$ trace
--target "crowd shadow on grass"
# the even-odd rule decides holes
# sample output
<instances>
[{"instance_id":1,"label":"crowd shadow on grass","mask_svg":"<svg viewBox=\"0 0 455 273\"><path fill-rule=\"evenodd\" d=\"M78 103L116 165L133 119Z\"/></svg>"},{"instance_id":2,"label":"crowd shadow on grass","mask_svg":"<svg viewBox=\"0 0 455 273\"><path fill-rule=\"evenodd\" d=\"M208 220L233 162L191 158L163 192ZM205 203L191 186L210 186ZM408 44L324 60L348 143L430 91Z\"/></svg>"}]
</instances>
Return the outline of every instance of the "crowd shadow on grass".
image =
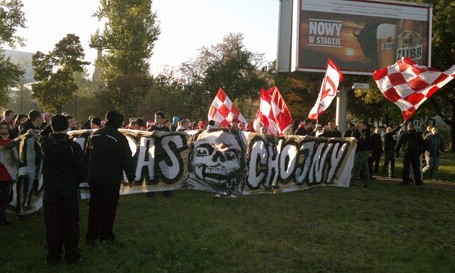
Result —
<instances>
[{"instance_id":1,"label":"crowd shadow on grass","mask_svg":"<svg viewBox=\"0 0 455 273\"><path fill-rule=\"evenodd\" d=\"M452 181L434 181L427 179L428 180L423 179L423 185L418 187L431 189L444 190L451 191L455 191L455 183ZM386 177L373 175L374 178L373 183L394 184L398 186L402 186L401 183L402 181L401 176L397 177L390 178ZM412 183L408 186L416 186L414 185L416 184Z\"/></svg>"}]
</instances>

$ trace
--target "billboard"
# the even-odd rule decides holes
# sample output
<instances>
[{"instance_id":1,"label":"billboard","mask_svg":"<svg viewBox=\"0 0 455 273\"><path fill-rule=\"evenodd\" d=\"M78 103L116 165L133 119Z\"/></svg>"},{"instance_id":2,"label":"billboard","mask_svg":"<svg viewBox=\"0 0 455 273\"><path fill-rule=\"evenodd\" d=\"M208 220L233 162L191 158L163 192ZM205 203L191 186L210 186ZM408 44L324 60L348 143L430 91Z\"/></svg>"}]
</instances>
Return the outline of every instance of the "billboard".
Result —
<instances>
[{"instance_id":1,"label":"billboard","mask_svg":"<svg viewBox=\"0 0 455 273\"><path fill-rule=\"evenodd\" d=\"M409 57L422 65L431 66L431 30L432 10L431 6L409 3L388 1L324 0L294 0L292 1L283 1L280 8L280 31L278 45L278 72L296 71L325 72L327 59L331 58L344 73L349 74L369 75L376 70L392 64L402 57Z\"/></svg>"}]
</instances>

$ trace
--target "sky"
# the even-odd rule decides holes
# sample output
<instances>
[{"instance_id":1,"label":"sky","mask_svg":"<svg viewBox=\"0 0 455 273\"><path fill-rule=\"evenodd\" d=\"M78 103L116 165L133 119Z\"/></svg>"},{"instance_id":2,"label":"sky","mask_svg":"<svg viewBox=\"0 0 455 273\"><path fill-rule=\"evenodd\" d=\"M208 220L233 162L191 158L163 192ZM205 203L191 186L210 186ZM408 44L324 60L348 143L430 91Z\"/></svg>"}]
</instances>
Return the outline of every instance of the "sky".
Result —
<instances>
[{"instance_id":1,"label":"sky","mask_svg":"<svg viewBox=\"0 0 455 273\"><path fill-rule=\"evenodd\" d=\"M279 0L153 0L152 8L157 14L159 24L162 31L156 42L151 60L151 72L155 75L165 68L177 68L181 63L189 61L197 56L200 48L204 46L209 47L222 42L224 37L230 33L242 33L244 37L244 44L246 49L251 52L264 54L265 61L270 62L276 60L277 52ZM24 6L23 10L25 14L27 28L18 30L16 34L26 39L25 46L16 48L15 50L34 53L38 51L45 53L52 51L56 43L69 33L79 36L86 55L85 60L93 62L96 56L96 51L88 46L91 34L102 27L92 15L99 6L99 1L93 0L22 0Z\"/></svg>"}]
</instances>

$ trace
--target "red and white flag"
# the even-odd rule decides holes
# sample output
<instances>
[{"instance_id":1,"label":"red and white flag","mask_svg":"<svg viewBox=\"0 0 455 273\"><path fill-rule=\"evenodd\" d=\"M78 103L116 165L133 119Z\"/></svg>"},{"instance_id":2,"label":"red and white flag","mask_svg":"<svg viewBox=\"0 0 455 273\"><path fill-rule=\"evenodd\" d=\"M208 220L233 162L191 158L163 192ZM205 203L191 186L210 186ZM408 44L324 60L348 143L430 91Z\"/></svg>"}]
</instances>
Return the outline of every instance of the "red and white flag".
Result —
<instances>
[{"instance_id":1,"label":"red and white flag","mask_svg":"<svg viewBox=\"0 0 455 273\"><path fill-rule=\"evenodd\" d=\"M325 112L335 97L337 92L339 83L343 79L343 75L341 72L330 58L328 60L326 73L321 85L320 91L316 103L310 111L308 118L315 120L318 120L319 115Z\"/></svg>"},{"instance_id":2,"label":"red and white flag","mask_svg":"<svg viewBox=\"0 0 455 273\"><path fill-rule=\"evenodd\" d=\"M385 97L397 105L401 110L405 121L412 117L412 116L421 104L435 93L442 87L454 78L455 74L455 65L448 70L444 72L435 69L417 65L414 61L409 58L402 58L392 65L374 72L373 77L378 87Z\"/></svg>"},{"instance_id":3,"label":"red and white flag","mask_svg":"<svg viewBox=\"0 0 455 273\"><path fill-rule=\"evenodd\" d=\"M213 120L219 123L221 127L225 127L229 126L230 122L235 115L239 120L241 122L247 125L247 121L239 111L238 109L227 96L221 86L217 94L210 107L208 113L208 120Z\"/></svg>"},{"instance_id":4,"label":"red and white flag","mask_svg":"<svg viewBox=\"0 0 455 273\"><path fill-rule=\"evenodd\" d=\"M262 87L260 98L260 106L255 119L253 123L253 127L257 133L259 132L262 122L268 129L268 134L279 135L283 135L285 130L287 130L292 124L292 117L290 112L281 94L276 86L275 86L266 91Z\"/></svg>"}]
</instances>

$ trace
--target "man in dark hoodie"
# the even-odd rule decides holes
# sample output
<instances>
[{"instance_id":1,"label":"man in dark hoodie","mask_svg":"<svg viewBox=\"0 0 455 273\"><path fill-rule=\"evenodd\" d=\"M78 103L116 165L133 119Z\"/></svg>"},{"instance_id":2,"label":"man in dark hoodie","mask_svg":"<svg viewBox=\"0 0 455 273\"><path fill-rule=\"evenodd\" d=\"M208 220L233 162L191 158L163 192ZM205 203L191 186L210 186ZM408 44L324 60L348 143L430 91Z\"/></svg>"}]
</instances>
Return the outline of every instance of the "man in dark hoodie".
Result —
<instances>
[{"instance_id":1,"label":"man in dark hoodie","mask_svg":"<svg viewBox=\"0 0 455 273\"><path fill-rule=\"evenodd\" d=\"M88 228L86 236L86 241L88 245L95 245L96 240L103 241L114 241L113 227L119 198L120 185L123 179L123 171L125 171L129 182L133 182L135 178L135 172L133 164L132 153L126 137L118 131L122 124L124 119L123 115L114 109L106 113L106 123L104 127L93 132L89 137L86 148L86 154L88 157L88 174L87 181L89 185L90 195L89 207Z\"/></svg>"},{"instance_id":2,"label":"man in dark hoodie","mask_svg":"<svg viewBox=\"0 0 455 273\"><path fill-rule=\"evenodd\" d=\"M79 184L85 180L86 168L83 152L79 144L69 139L66 133L68 126L68 120L62 115L55 115L51 120L52 133L42 139L41 145L43 154L43 181L44 195L43 204L47 252L46 261L49 265L54 265L58 263L61 257L63 245L65 249L65 258L67 263L71 264L82 260L81 252L79 248L80 233L79 192Z\"/></svg>"},{"instance_id":3,"label":"man in dark hoodie","mask_svg":"<svg viewBox=\"0 0 455 273\"><path fill-rule=\"evenodd\" d=\"M412 122L407 124L407 131L401 135L396 145L395 150L398 158L400 150L402 150L404 155L403 162L402 185L410 185L410 168L412 165L414 178L416 185L420 186L423 184L420 166L420 156L424 150L424 142L421 133L417 132L414 128L414 124Z\"/></svg>"}]
</instances>

